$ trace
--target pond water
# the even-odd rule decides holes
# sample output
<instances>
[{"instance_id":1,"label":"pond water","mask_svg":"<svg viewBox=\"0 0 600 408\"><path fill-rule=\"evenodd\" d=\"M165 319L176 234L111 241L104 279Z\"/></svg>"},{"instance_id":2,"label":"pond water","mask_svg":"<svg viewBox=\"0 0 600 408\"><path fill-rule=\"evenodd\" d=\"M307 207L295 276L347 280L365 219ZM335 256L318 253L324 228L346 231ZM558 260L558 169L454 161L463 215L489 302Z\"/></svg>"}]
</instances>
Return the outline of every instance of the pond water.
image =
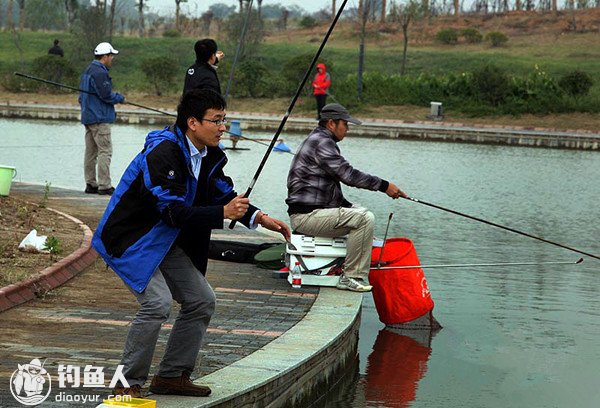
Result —
<instances>
[{"instance_id":1,"label":"pond water","mask_svg":"<svg viewBox=\"0 0 600 408\"><path fill-rule=\"evenodd\" d=\"M597 406L600 400L600 261L587 257L582 265L542 265L511 267L425 269L435 306L434 315L445 327L432 338L417 334L411 337L388 332L378 320L371 295L365 295L359 343L359 359L354 373L320 403L328 406L351 407L544 407ZM595 254L600 254L600 156L597 152L358 138L359 127L353 127L339 147L356 167L394 182L411 196ZM422 264L577 261L579 254L406 200L393 201L381 193L344 188L349 201L369 207L377 217L376 235L383 236L389 212L395 213L388 236L404 236L413 240ZM0 120L0 164L18 167L17 180L83 190L83 127L78 123ZM288 220L284 203L286 177L292 155L279 152L271 156L250 198L274 216ZM114 156L111 169L115 186L128 163L139 150L150 127L115 125L113 129ZM229 161L226 170L242 193L247 187L266 148L243 140L238 146L249 147L248 151L228 151ZM285 142L294 150L305 136L284 134ZM269 137L273 134L244 133L249 137Z\"/></svg>"}]
</instances>

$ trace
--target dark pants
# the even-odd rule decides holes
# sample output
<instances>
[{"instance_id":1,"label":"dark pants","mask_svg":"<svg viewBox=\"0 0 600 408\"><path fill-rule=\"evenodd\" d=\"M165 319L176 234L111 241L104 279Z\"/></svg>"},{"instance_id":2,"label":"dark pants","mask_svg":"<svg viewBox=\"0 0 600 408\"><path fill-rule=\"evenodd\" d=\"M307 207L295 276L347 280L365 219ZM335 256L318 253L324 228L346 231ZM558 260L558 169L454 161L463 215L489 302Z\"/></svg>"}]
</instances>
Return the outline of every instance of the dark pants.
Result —
<instances>
[{"instance_id":1,"label":"dark pants","mask_svg":"<svg viewBox=\"0 0 600 408\"><path fill-rule=\"evenodd\" d=\"M202 274L197 270L184 252L178 246L173 246L152 277L147 287L141 294L131 290L137 298L140 308L133 321L126 340L124 354L121 362L124 366L124 375L130 386L136 384L142 386L147 379L161 326L169 316L173 299L181 305L179 314L171 330L164 355L157 372L160 377L179 377L185 372L189 373L193 372L202 342L215 307L216 300L214 292Z\"/></svg>"},{"instance_id":2,"label":"dark pants","mask_svg":"<svg viewBox=\"0 0 600 408\"><path fill-rule=\"evenodd\" d=\"M326 104L327 95L325 94L323 95L315 95L317 107L317 113L318 119L320 119L321 111L322 109Z\"/></svg>"}]
</instances>

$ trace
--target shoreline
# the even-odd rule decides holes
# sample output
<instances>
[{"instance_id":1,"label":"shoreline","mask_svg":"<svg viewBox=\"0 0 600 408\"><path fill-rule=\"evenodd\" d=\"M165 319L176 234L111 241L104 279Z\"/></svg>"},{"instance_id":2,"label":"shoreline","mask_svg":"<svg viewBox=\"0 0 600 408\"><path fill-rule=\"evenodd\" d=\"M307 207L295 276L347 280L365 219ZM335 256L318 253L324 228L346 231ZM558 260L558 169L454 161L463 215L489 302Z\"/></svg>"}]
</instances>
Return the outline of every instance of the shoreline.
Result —
<instances>
[{"instance_id":1,"label":"shoreline","mask_svg":"<svg viewBox=\"0 0 600 408\"><path fill-rule=\"evenodd\" d=\"M459 143L469 143L583 150L600 151L600 132L572 129L559 130L536 127L485 125L469 125L439 121L413 121L365 119L356 136L395 139ZM17 103L6 101L0 107L0 117L22 119L79 121L80 112L78 106L25 103ZM281 122L280 116L258 113L250 113L230 112L228 116L231 120L240 120L242 130L265 131L275 131ZM172 121L172 116L154 112L119 107L117 114L117 123L130 124L169 125ZM286 131L308 133L316 126L316 119L304 117L293 117L286 122ZM173 111L164 110L168 115L176 115Z\"/></svg>"}]
</instances>

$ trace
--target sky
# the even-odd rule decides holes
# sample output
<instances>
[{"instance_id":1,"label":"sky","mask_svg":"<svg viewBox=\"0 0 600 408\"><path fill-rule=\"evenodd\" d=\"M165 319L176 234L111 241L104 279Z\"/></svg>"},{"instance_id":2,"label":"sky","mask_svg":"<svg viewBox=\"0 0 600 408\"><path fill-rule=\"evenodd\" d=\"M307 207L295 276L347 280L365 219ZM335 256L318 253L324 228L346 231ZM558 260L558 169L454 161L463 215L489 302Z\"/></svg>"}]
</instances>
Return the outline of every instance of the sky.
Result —
<instances>
[{"instance_id":1,"label":"sky","mask_svg":"<svg viewBox=\"0 0 600 408\"><path fill-rule=\"evenodd\" d=\"M331 7L331 2L327 0L263 0L262 5L275 4L280 4L284 6L292 5L296 5L311 13L319 10L327 6ZM239 6L239 0L188 0L188 3L182 3L182 9L187 13L189 9L190 14L200 14L207 10L210 5L218 3L223 3L229 5ZM174 13L175 7L175 0L146 0L149 10L162 15L170 13ZM341 0L337 2L341 5ZM256 5L256 0L252 3Z\"/></svg>"}]
</instances>

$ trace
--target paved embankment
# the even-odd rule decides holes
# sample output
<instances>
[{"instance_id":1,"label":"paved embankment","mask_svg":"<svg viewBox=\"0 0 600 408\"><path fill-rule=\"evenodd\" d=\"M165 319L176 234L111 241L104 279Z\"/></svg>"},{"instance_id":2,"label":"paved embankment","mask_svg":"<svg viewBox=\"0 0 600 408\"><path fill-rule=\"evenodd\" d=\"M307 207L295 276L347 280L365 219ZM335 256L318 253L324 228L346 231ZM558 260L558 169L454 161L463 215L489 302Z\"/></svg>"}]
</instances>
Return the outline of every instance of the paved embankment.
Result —
<instances>
[{"instance_id":1,"label":"paved embankment","mask_svg":"<svg viewBox=\"0 0 600 408\"><path fill-rule=\"evenodd\" d=\"M210 398L158 397L160 407L202 407L206 406L239 407L247 404L257 406L293 404L303 406L349 361L355 359L362 294L310 287L292 289L284 279L273 278L271 271L260 269L251 264L239 264L210 260L207 276L217 295L217 306L193 377L202 377L199 382L209 384L214 390ZM91 265L64 284L40 297L1 313L2 330L0 336L0 385L0 407L19 406L10 393L8 385L12 374L19 364L29 363L33 358L39 358L52 377L53 387L51 395L41 406L96 406L98 401L81 404L82 395L105 397L108 390L102 387L74 388L72 383L61 389L57 381L59 364L81 367L81 376L86 365L105 367L107 386L119 361L129 324L137 309L134 298L121 281L101 260L97 259ZM52 191L48 206L69 214L94 227L108 201L106 197L86 195L80 192L56 188ZM214 238L255 242L273 241L271 237L237 227L233 230L215 231ZM11 195L30 200L44 193L43 187L18 183L13 185ZM164 349L169 331L178 310L175 306L171 317L165 325L159 340L153 363L154 372ZM62 391L62 401L56 401Z\"/></svg>"},{"instance_id":2,"label":"paved embankment","mask_svg":"<svg viewBox=\"0 0 600 408\"><path fill-rule=\"evenodd\" d=\"M517 145L522 146L596 150L600 150L600 133L582 130L562 130L538 128L498 126L493 125L475 126L468 126L460 123L416 121L411 122L390 120L364 119L364 123L352 134L360 136L455 142ZM0 106L0 117L32 119L79 120L79 106L49 105L5 101ZM158 125L169 124L173 121L173 117L164 114L118 106L117 121L121 123ZM230 112L227 117L242 121L242 129L269 131L276 130L282 120L281 116L256 113L242 113ZM315 127L316 123L315 119L292 116L288 119L285 130L289 132L300 132L307 133ZM169 115L175 115L174 111L166 111Z\"/></svg>"}]
</instances>

